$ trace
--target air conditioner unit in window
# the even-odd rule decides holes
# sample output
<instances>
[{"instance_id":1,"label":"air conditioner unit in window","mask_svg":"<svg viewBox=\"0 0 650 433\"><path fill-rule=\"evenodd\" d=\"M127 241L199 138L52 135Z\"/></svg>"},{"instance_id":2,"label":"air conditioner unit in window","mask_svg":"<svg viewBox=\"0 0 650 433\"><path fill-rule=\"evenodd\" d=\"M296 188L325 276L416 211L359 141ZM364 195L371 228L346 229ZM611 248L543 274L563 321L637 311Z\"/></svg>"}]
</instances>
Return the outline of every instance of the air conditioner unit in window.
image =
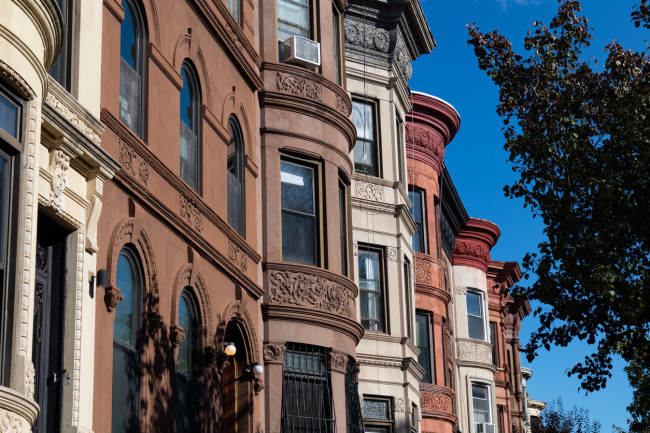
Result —
<instances>
[{"instance_id":1,"label":"air conditioner unit in window","mask_svg":"<svg viewBox=\"0 0 650 433\"><path fill-rule=\"evenodd\" d=\"M495 433L495 425L490 423L482 423L483 429L483 433Z\"/></svg>"},{"instance_id":2,"label":"air conditioner unit in window","mask_svg":"<svg viewBox=\"0 0 650 433\"><path fill-rule=\"evenodd\" d=\"M320 51L320 43L311 40L300 36L294 35L287 39L283 42L284 48L284 61L288 63L296 64L310 68L314 68L320 66L321 62Z\"/></svg>"}]
</instances>

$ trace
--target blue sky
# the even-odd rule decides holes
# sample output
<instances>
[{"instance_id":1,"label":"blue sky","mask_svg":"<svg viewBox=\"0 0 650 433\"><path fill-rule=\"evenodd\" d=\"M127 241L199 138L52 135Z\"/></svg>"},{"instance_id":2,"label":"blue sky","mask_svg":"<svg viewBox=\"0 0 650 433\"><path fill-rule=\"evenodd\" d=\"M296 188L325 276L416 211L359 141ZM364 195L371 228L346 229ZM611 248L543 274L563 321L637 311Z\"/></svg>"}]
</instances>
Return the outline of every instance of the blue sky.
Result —
<instances>
[{"instance_id":1,"label":"blue sky","mask_svg":"<svg viewBox=\"0 0 650 433\"><path fill-rule=\"evenodd\" d=\"M488 219L500 226L502 235L492 254L493 259L508 261L520 261L526 252L535 250L542 237L542 225L521 202L505 198L502 187L515 179L515 174L507 163L507 154L503 149L502 121L494 112L498 101L498 90L484 73L479 70L472 49L466 44L467 36L466 24L475 22L483 32L498 30L512 41L516 50L523 53L523 38L535 19L548 24L556 11L558 3L554 0L420 0L438 47L431 54L421 57L414 64L414 73L409 83L412 90L421 91L440 97L453 105L461 115L460 131L446 150L445 161L470 216ZM530 364L523 360L523 364L535 371L528 385L533 398L550 401L562 395L566 407L577 405L590 410L591 419L599 419L603 426L602 433L610 433L612 425L626 426L627 413L625 408L631 401L632 392L623 369L624 363L619 360L614 363L613 377L605 390L587 395L579 391L579 380L566 376L566 371L590 352L586 343L574 342L567 348L553 347L550 352L543 351L537 359ZM615 38L626 48L642 50L650 36L650 31L634 28L629 15L635 2L627 0L584 0L583 10L593 28L594 39L586 55L598 58L600 65L604 64L604 46ZM523 321L520 337L524 345L537 322L532 316Z\"/></svg>"}]
</instances>

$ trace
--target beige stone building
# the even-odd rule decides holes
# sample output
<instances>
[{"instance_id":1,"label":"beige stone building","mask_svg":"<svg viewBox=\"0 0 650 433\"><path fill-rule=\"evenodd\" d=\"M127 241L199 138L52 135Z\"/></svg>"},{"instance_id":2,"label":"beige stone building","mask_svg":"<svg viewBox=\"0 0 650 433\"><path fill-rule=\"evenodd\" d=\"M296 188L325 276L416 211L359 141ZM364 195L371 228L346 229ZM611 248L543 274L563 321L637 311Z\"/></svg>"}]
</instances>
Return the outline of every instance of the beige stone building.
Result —
<instances>
[{"instance_id":1,"label":"beige stone building","mask_svg":"<svg viewBox=\"0 0 650 433\"><path fill-rule=\"evenodd\" d=\"M67 432L88 431L92 424L94 314L97 291L94 285L97 245L97 224L102 208L103 183L113 175L120 165L102 149L100 138L105 127L99 122L100 63L97 53L101 51L102 1L96 0L78 2L43 0L0 1L0 139L1 253L0 352L2 377L0 384L0 430L26 432L54 431L61 426Z\"/></svg>"}]
</instances>

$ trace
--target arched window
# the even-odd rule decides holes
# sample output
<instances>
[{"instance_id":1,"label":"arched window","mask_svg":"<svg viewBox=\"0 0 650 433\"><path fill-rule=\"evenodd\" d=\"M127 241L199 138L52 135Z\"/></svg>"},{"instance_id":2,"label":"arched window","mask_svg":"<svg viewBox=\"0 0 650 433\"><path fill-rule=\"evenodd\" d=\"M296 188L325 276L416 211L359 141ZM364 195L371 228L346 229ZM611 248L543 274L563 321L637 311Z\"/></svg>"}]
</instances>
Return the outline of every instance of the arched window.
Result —
<instances>
[{"instance_id":1,"label":"arched window","mask_svg":"<svg viewBox=\"0 0 650 433\"><path fill-rule=\"evenodd\" d=\"M199 108L201 99L199 85L196 73L190 62L186 60L183 63L181 70L183 85L180 95L180 176L191 188L198 192L200 187L199 148L200 139L199 128Z\"/></svg>"},{"instance_id":2,"label":"arched window","mask_svg":"<svg viewBox=\"0 0 650 433\"><path fill-rule=\"evenodd\" d=\"M113 333L114 342L113 355L112 406L112 433L134 432L139 430L140 398L140 359L138 351L138 339L141 323L141 302L144 282L140 261L136 252L129 246L123 248L118 257L116 271L116 285L124 299L116 306Z\"/></svg>"},{"instance_id":3,"label":"arched window","mask_svg":"<svg viewBox=\"0 0 650 433\"><path fill-rule=\"evenodd\" d=\"M228 129L230 136L227 152L228 184L228 223L234 229L243 237L245 236L244 192L244 176L243 172L244 162L244 154L243 141L241 128L237 119L234 115L230 117L228 124Z\"/></svg>"},{"instance_id":4,"label":"arched window","mask_svg":"<svg viewBox=\"0 0 650 433\"><path fill-rule=\"evenodd\" d=\"M119 111L121 120L138 136L142 137L144 110L144 60L146 36L142 15L133 0L123 0L122 5L124 9L124 20L121 25L120 36L120 104Z\"/></svg>"},{"instance_id":5,"label":"arched window","mask_svg":"<svg viewBox=\"0 0 650 433\"><path fill-rule=\"evenodd\" d=\"M181 295L178 308L178 324L183 330L185 337L178 346L178 353L176 366L177 370L177 433L192 432L199 431L198 418L198 401L197 384L199 336L199 318L195 300L190 288L185 288Z\"/></svg>"}]
</instances>

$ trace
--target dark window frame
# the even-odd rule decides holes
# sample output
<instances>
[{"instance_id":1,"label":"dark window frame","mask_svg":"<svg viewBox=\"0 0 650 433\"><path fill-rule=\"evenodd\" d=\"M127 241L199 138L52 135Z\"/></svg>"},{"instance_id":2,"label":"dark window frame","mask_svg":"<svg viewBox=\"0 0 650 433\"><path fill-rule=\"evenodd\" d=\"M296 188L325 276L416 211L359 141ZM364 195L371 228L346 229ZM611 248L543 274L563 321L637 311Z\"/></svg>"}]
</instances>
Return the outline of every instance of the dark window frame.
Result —
<instances>
[{"instance_id":1,"label":"dark window frame","mask_svg":"<svg viewBox=\"0 0 650 433\"><path fill-rule=\"evenodd\" d=\"M135 54L134 55L135 66L133 69L140 78L140 91L139 100L140 109L130 115L138 115L137 126L134 130L122 116L121 102L118 110L119 118L125 125L129 129L137 136L142 139L144 138L145 124L145 109L146 99L145 95L146 87L146 46L148 39L147 29L143 12L138 2L134 0L122 0L123 6L129 7L128 8L133 20ZM121 79L122 73L122 62L120 65L120 101L122 97L121 93L122 89ZM120 62L127 61L120 55ZM121 25L125 25L124 20Z\"/></svg>"},{"instance_id":2,"label":"dark window frame","mask_svg":"<svg viewBox=\"0 0 650 433\"><path fill-rule=\"evenodd\" d=\"M72 62L73 53L72 44L72 38L75 33L75 24L74 20L75 0L56 0L57 5L61 13L64 25L63 32L63 38L61 48L56 58L48 70L48 74L64 88L71 93L72 71L73 73Z\"/></svg>"},{"instance_id":3,"label":"dark window frame","mask_svg":"<svg viewBox=\"0 0 650 433\"><path fill-rule=\"evenodd\" d=\"M404 288L407 312L406 319L407 323L406 330L406 337L412 340L414 339L413 334L413 311L415 311L414 306L414 300L411 279L411 263L405 255L403 261L403 270Z\"/></svg>"},{"instance_id":4,"label":"dark window frame","mask_svg":"<svg viewBox=\"0 0 650 433\"><path fill-rule=\"evenodd\" d=\"M242 6L243 4L241 0L226 0L226 5L228 10L239 26L243 25L242 24ZM236 4L236 10L234 7Z\"/></svg>"},{"instance_id":5,"label":"dark window frame","mask_svg":"<svg viewBox=\"0 0 650 433\"><path fill-rule=\"evenodd\" d=\"M348 357L348 361L346 367L345 381L346 397L346 411L347 433L364 433L363 423L363 415L358 390L358 364L352 357Z\"/></svg>"},{"instance_id":6,"label":"dark window frame","mask_svg":"<svg viewBox=\"0 0 650 433\"><path fill-rule=\"evenodd\" d=\"M282 162L284 162L313 170L313 183L312 187L314 212L313 214L315 229L314 241L315 259L314 263L290 260L286 258L283 250L283 261L295 263L302 263L318 267L323 267L324 253L323 213L323 207L322 198L323 194L322 187L323 183L322 174L322 164L318 161L286 153L281 153L279 162L280 168L280 174ZM294 214L303 214L298 211L287 209L283 209L281 204L282 196L282 180L279 178L280 186L280 221L282 221L284 211ZM282 242L284 246L284 238L282 233L281 236Z\"/></svg>"},{"instance_id":7,"label":"dark window frame","mask_svg":"<svg viewBox=\"0 0 650 433\"><path fill-rule=\"evenodd\" d=\"M338 194L339 192L339 211L340 225L341 263L341 274L349 278L350 273L349 272L349 233L348 226L349 228L348 213L348 195L349 185L339 176Z\"/></svg>"},{"instance_id":8,"label":"dark window frame","mask_svg":"<svg viewBox=\"0 0 650 433\"><path fill-rule=\"evenodd\" d=\"M343 14L335 3L332 1L333 16L332 14L333 26L333 46L335 78L335 82L345 89L345 71L344 62L345 62L343 30Z\"/></svg>"},{"instance_id":9,"label":"dark window frame","mask_svg":"<svg viewBox=\"0 0 650 433\"><path fill-rule=\"evenodd\" d=\"M21 167L21 157L23 149L24 130L28 122L27 102L16 95L14 91L5 86L0 81L0 95L15 105L17 109L17 113L14 136L0 127L0 153L8 162L9 173L7 178L10 182L2 200L6 202L8 206L0 227L2 231L2 261L0 265L4 268L0 273L0 385L6 386L10 385L13 369L13 347L15 290L16 272L16 254L11 254L11 250L17 248L18 235L17 224L18 223Z\"/></svg>"},{"instance_id":10,"label":"dark window frame","mask_svg":"<svg viewBox=\"0 0 650 433\"><path fill-rule=\"evenodd\" d=\"M416 346L420 351L418 358L418 362L425 371L425 374L420 382L435 384L437 383L435 371L435 353L434 334L433 315L431 312L422 310L416 310L416 317L424 317L427 325L426 346L417 337ZM428 353L429 358L428 361L429 366L420 364L421 357L425 354L425 349ZM417 326L417 318L416 320L416 328Z\"/></svg>"},{"instance_id":11,"label":"dark window frame","mask_svg":"<svg viewBox=\"0 0 650 433\"><path fill-rule=\"evenodd\" d=\"M363 394L363 400L364 404L362 413L364 418L364 429L368 429L368 427L377 429L381 429L385 431L385 433L392 433L395 427L395 417L393 411L394 406L392 397L373 395L367 395ZM373 401L386 403L387 409L387 418L373 418L366 415L365 404L369 401Z\"/></svg>"},{"instance_id":12,"label":"dark window frame","mask_svg":"<svg viewBox=\"0 0 650 433\"><path fill-rule=\"evenodd\" d=\"M237 118L234 114L229 117L228 126L232 133L230 139L232 144L233 140L235 149L233 158L234 162L233 166L236 173L233 176L233 180L239 181L239 196L231 195L232 191L230 186L231 178L231 172L230 167L231 155L227 154L228 200L228 223L242 238L246 238L246 222L245 189L245 149L242 128ZM232 205L236 204L238 202L239 215L235 215Z\"/></svg>"},{"instance_id":13,"label":"dark window frame","mask_svg":"<svg viewBox=\"0 0 650 433\"><path fill-rule=\"evenodd\" d=\"M293 3L300 7L305 6L304 3L296 0L276 0L276 31L278 39L278 61L282 63L284 55L284 40L280 38L280 22L300 29L306 30L307 36L293 32L292 35L303 37L305 37L311 40L317 41L317 35L319 35L317 14L319 6L317 0L306 0L307 16L309 28L303 27L284 19L280 18L280 9L278 5L280 1L284 1L289 3Z\"/></svg>"},{"instance_id":14,"label":"dark window frame","mask_svg":"<svg viewBox=\"0 0 650 433\"><path fill-rule=\"evenodd\" d=\"M201 110L202 96L201 87L197 71L191 60L185 59L182 64L181 69L181 77L184 70L187 78L187 83L183 82L183 88L187 84L190 98L190 112L188 116L191 124L189 127L182 119L182 116L179 111L179 126L182 131L183 125L195 135L196 139L196 153L194 161L187 160L188 168L191 168L191 164L195 164L196 178L194 179L185 178L182 173L183 160L180 154L181 147L179 139L179 162L180 160L179 174L182 180L186 182L190 188L194 190L197 194L201 194L202 186L202 148L201 119L200 108Z\"/></svg>"},{"instance_id":15,"label":"dark window frame","mask_svg":"<svg viewBox=\"0 0 650 433\"><path fill-rule=\"evenodd\" d=\"M360 170L358 165L354 156L354 148L353 151L353 155L354 171L357 173L379 178L382 178L383 171L381 161L382 161L381 154L379 116L379 101L377 100L353 94L352 99L353 111L354 109L354 103L361 104L371 107L371 116L373 123L372 128L373 136L372 140L363 138L359 138L359 134L357 132L357 139L355 143L355 148L360 141L370 143L373 149L373 160L370 165L365 165L365 167L372 167L372 169L364 169Z\"/></svg>"},{"instance_id":16,"label":"dark window frame","mask_svg":"<svg viewBox=\"0 0 650 433\"><path fill-rule=\"evenodd\" d=\"M486 313L484 303L484 296L482 292L477 290L468 288L466 296L466 310L467 320L468 338L482 341L486 341L486 332L485 319ZM470 314L468 306L467 299L471 296L478 296L478 302L480 313L480 317L473 314ZM480 338L471 335L470 326L470 317L475 318L480 318L481 328L481 334Z\"/></svg>"},{"instance_id":17,"label":"dark window frame","mask_svg":"<svg viewBox=\"0 0 650 433\"><path fill-rule=\"evenodd\" d=\"M374 332L386 334L390 334L388 311L387 274L386 273L386 252L384 247L373 245L360 243L358 246L358 257L361 258L361 253L366 252L376 254L378 255L378 263L379 293L381 297L380 307L382 316L380 320L368 318L360 317L362 323L366 332ZM378 323L382 326L382 330L373 330L368 328L365 322L370 321ZM359 288L360 296L363 293L377 293L377 291L369 290L361 288L361 272L359 269ZM362 302L360 297L360 304Z\"/></svg>"},{"instance_id":18,"label":"dark window frame","mask_svg":"<svg viewBox=\"0 0 650 433\"><path fill-rule=\"evenodd\" d=\"M398 178L402 184L406 184L406 156L405 158L406 151L405 138L404 136L405 132L404 121L398 113L396 116L396 141L398 149L398 153L397 155L399 159L398 164L398 171L399 169Z\"/></svg>"},{"instance_id":19,"label":"dark window frame","mask_svg":"<svg viewBox=\"0 0 650 433\"><path fill-rule=\"evenodd\" d=\"M498 367L499 365L498 340L499 342L498 333L498 323L491 321L489 322L490 334L490 342L492 345L492 364Z\"/></svg>"},{"instance_id":20,"label":"dark window frame","mask_svg":"<svg viewBox=\"0 0 650 433\"><path fill-rule=\"evenodd\" d=\"M426 222L427 218L426 197L426 190L410 185L409 186L408 192L409 198L412 202L412 205L409 211L416 225L416 230L412 237L412 247L414 251L423 254L428 254L427 231L427 226ZM421 214L420 219L419 223L414 212L415 204L411 195L419 199ZM420 248L416 249L414 241L416 237L419 239L420 244Z\"/></svg>"},{"instance_id":21,"label":"dark window frame","mask_svg":"<svg viewBox=\"0 0 650 433\"><path fill-rule=\"evenodd\" d=\"M185 339L190 344L189 355L189 375L178 371L178 361L179 351L176 361L176 380L177 390L176 395L177 399L176 406L177 414L176 418L177 430L178 433L196 431L200 430L198 412L198 407L196 403L199 399L198 386L200 366L201 328L200 316L198 303L192 287L189 286L184 288L179 299L179 304L178 313L180 313L180 303L183 299L186 302L191 313L191 318L190 329L183 327L185 334ZM179 413L188 414L189 423L183 427L179 424L180 420ZM192 394L189 399L179 398L181 394L182 387L186 398L188 392ZM180 325L180 317L178 317L176 322ZM184 427L189 430L183 430Z\"/></svg>"},{"instance_id":22,"label":"dark window frame","mask_svg":"<svg viewBox=\"0 0 650 433\"><path fill-rule=\"evenodd\" d=\"M146 290L144 272L142 266L142 262L136 249L132 244L126 244L120 251L118 257L123 256L126 258L133 273L134 279L132 283L133 330L132 330L134 341L132 346L122 341L116 340L114 334L113 339L113 357L115 360L115 351L117 350L125 353L127 357L132 357L129 361L134 371L133 375L136 380L132 385L134 388L135 412L128 422L129 422L128 430L138 430L140 426L140 422L141 414L140 410L141 392L141 340L143 305L143 297ZM126 398L121 394L116 396L116 390L112 389L113 401L116 397L119 400ZM117 314L117 309L126 301L124 300L117 305L115 313ZM115 378L115 365L113 365L113 386ZM111 419L114 421L115 417L113 412ZM111 409L115 409L115 404L113 404ZM117 282L117 274L115 279ZM112 425L112 429L116 426Z\"/></svg>"}]
</instances>

